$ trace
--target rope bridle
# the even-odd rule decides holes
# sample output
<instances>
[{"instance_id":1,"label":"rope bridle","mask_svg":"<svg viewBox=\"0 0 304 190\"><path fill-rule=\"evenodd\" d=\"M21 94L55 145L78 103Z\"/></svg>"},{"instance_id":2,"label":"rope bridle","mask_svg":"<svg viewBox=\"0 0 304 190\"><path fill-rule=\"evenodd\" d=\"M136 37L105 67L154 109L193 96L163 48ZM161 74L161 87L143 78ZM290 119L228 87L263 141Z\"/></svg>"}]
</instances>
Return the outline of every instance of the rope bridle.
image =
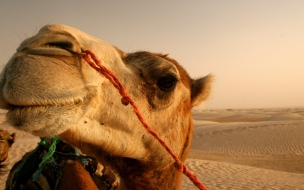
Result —
<instances>
[{"instance_id":1,"label":"rope bridle","mask_svg":"<svg viewBox=\"0 0 304 190\"><path fill-rule=\"evenodd\" d=\"M84 56L83 54L83 59L93 68L98 72L106 77L114 86L119 92L122 97L121 101L123 105L127 106L130 103L133 108L133 110L136 115L148 132L154 136L161 144L167 151L172 157L175 161L174 165L177 170L184 173L193 183L193 184L201 190L207 190L207 189L198 179L185 165L186 164L182 163L178 157L172 150L151 128L142 116L140 112L138 107L132 99L124 87L114 73L101 64L101 63L94 53L89 50L83 50Z\"/></svg>"}]
</instances>

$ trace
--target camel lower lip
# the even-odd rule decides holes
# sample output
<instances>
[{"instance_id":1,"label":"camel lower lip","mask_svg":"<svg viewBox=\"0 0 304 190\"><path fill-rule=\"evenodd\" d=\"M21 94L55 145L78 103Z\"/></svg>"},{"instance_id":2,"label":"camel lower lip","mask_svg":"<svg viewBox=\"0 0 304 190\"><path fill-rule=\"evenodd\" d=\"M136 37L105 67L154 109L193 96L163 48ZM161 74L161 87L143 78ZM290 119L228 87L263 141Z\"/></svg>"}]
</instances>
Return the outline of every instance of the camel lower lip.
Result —
<instances>
[{"instance_id":1,"label":"camel lower lip","mask_svg":"<svg viewBox=\"0 0 304 190\"><path fill-rule=\"evenodd\" d=\"M85 101L81 101L77 102L64 104L54 105L30 105L26 106L14 105L9 105L8 112L24 111L25 112L42 112L40 111L44 112L51 109L61 109L65 107L69 107L82 104Z\"/></svg>"},{"instance_id":2,"label":"camel lower lip","mask_svg":"<svg viewBox=\"0 0 304 190\"><path fill-rule=\"evenodd\" d=\"M19 101L20 104L5 104L6 108L8 111L6 117L7 123L16 128L33 134L41 137L53 135L58 135L77 123L85 111L84 106L88 105L92 99L92 97L95 97L96 93L94 86L89 86L85 92L83 92L84 96L69 97L69 100L56 102L56 104L50 104L50 102L55 102L47 99L42 100L40 104L34 105L27 105L26 102ZM10 102L7 99L6 102Z\"/></svg>"},{"instance_id":3,"label":"camel lower lip","mask_svg":"<svg viewBox=\"0 0 304 190\"><path fill-rule=\"evenodd\" d=\"M92 98L96 96L96 86L89 85L84 88L82 88L75 90L70 90L68 87L63 93L55 92L49 92L51 94L49 98L45 98L48 94L49 91L41 89L37 91L44 91L48 93L40 95L39 94L33 98L29 96L32 94L23 94L9 91L5 92L5 96L0 96L0 105L2 109L10 110L19 109L38 109L48 107L52 108L53 107L63 107L67 106L83 104L89 102ZM18 90L20 91L24 89Z\"/></svg>"},{"instance_id":4,"label":"camel lower lip","mask_svg":"<svg viewBox=\"0 0 304 190\"><path fill-rule=\"evenodd\" d=\"M41 137L57 135L63 132L74 125L80 119L83 114L83 104L77 104L79 105L51 106L33 106L19 107L17 106L10 108L7 114L7 122L14 127L19 130L25 131Z\"/></svg>"},{"instance_id":5,"label":"camel lower lip","mask_svg":"<svg viewBox=\"0 0 304 190\"><path fill-rule=\"evenodd\" d=\"M83 102L79 102L75 103L58 105L31 105L27 106L11 105L8 106L8 113L13 112L35 112L37 113L42 112L46 112L47 110L60 109L65 108L63 107L68 107L78 105L82 103Z\"/></svg>"},{"instance_id":6,"label":"camel lower lip","mask_svg":"<svg viewBox=\"0 0 304 190\"><path fill-rule=\"evenodd\" d=\"M32 115L37 116L45 114L49 112L54 112L56 107L46 106L14 106L9 109L8 108L7 117L8 121L15 127L22 127L26 121L29 115Z\"/></svg>"}]
</instances>

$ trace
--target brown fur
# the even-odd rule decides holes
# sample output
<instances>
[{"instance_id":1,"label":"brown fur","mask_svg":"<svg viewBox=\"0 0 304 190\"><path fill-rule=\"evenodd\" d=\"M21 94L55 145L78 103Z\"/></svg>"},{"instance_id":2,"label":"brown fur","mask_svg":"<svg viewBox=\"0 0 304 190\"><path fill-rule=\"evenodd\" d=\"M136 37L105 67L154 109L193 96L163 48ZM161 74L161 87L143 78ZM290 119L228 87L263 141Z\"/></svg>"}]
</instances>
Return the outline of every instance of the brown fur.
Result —
<instances>
[{"instance_id":1,"label":"brown fur","mask_svg":"<svg viewBox=\"0 0 304 190\"><path fill-rule=\"evenodd\" d=\"M98 190L97 186L95 184L90 175L78 161L69 161L65 167L63 169L62 177L59 186L58 190Z\"/></svg>"}]
</instances>

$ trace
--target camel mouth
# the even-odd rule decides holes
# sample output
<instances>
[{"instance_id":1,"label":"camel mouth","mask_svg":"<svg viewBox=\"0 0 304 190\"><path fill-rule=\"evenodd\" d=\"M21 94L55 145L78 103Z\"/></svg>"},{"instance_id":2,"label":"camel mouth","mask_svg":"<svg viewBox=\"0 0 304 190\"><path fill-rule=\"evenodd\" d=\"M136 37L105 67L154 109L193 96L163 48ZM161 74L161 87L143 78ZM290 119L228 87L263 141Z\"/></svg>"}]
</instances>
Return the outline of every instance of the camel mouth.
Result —
<instances>
[{"instance_id":1,"label":"camel mouth","mask_svg":"<svg viewBox=\"0 0 304 190\"><path fill-rule=\"evenodd\" d=\"M55 104L27 105L21 105L7 104L7 109L6 107L7 111L8 109L7 116L12 116L11 120L12 119L14 118L25 117L30 114L33 115L39 115L42 113L52 112L55 114L60 114L62 110L68 110L73 108L74 107L78 107L84 104L87 102L84 98L83 100L80 100L73 102L59 104ZM18 122L15 122L14 126L21 126ZM57 113L56 112L55 110L61 111Z\"/></svg>"},{"instance_id":2,"label":"camel mouth","mask_svg":"<svg viewBox=\"0 0 304 190\"><path fill-rule=\"evenodd\" d=\"M41 104L25 105L7 104L5 109L9 111L8 112L12 111L13 112L17 110L23 110L28 109L28 111L33 110L38 110L42 108L55 108L66 107L76 105L76 106L81 104L85 101L83 100L78 100L78 101L66 103L56 104Z\"/></svg>"},{"instance_id":3,"label":"camel mouth","mask_svg":"<svg viewBox=\"0 0 304 190\"><path fill-rule=\"evenodd\" d=\"M57 135L68 129L72 124L68 126L63 125L66 123L72 123L74 119L75 121L79 119L78 117L82 114L82 108L85 102L78 102L77 104L59 105L43 105L27 106L23 106L11 105L8 111L6 116L7 122L15 128L19 130L25 131L38 136L42 137L46 136Z\"/></svg>"},{"instance_id":4,"label":"camel mouth","mask_svg":"<svg viewBox=\"0 0 304 190\"><path fill-rule=\"evenodd\" d=\"M44 102L37 102L34 104L28 104L30 102L6 103L6 110L8 110L6 115L7 123L15 128L19 130L25 131L41 137L48 136L57 135L63 132L74 125L83 115L86 111L87 106L91 105L92 102L97 94L96 89L92 87L92 88L87 89L86 93L76 98L71 98L66 101L62 101L55 103L49 99L48 104L45 99Z\"/></svg>"},{"instance_id":5,"label":"camel mouth","mask_svg":"<svg viewBox=\"0 0 304 190\"><path fill-rule=\"evenodd\" d=\"M33 108L44 107L62 107L66 106L77 105L83 103L88 98L94 95L95 93L91 90L93 92L84 93L79 97L62 97L55 99L43 99L38 97L34 100L26 97L18 96L17 97L19 98L9 98L5 97L1 99L0 104L0 108L8 110L8 111L13 110L20 108L33 107Z\"/></svg>"},{"instance_id":6,"label":"camel mouth","mask_svg":"<svg viewBox=\"0 0 304 190\"><path fill-rule=\"evenodd\" d=\"M88 102L92 99L92 97L96 96L96 90L93 85L89 87L87 87L86 92L81 95L82 96L76 97L63 97L55 99L39 99L33 102L27 99L21 99L23 98L18 99L18 102L14 100L6 99L5 100L5 106L2 105L1 108L5 109L12 112L19 110L28 109L29 112L33 107L33 110L38 110L41 108L60 108L67 107L76 106L84 104ZM4 103L3 101L2 104Z\"/></svg>"}]
</instances>

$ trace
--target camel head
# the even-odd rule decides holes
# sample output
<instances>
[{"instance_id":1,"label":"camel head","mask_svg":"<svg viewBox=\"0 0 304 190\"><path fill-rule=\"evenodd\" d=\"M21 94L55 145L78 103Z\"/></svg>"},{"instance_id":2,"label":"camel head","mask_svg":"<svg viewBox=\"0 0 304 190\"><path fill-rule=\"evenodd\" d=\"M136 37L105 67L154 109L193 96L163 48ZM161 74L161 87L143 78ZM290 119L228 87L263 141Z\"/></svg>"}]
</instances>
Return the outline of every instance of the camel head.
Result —
<instances>
[{"instance_id":1,"label":"camel head","mask_svg":"<svg viewBox=\"0 0 304 190\"><path fill-rule=\"evenodd\" d=\"M7 131L0 129L0 163L5 161L6 160L8 156L8 152L13 143L14 143L15 139L15 133L9 134Z\"/></svg>"},{"instance_id":2,"label":"camel head","mask_svg":"<svg viewBox=\"0 0 304 190\"><path fill-rule=\"evenodd\" d=\"M173 150L181 159L185 160L192 138L192 127L191 108L205 100L209 95L212 77L210 75L195 80L190 78L186 71L174 60L166 55L146 52L125 53L114 46L76 29L62 25L46 25L36 35L23 41L4 68L0 76L0 107L8 110L6 121L19 130L23 130L41 137L57 135L72 145L81 149L84 153L94 156L101 162L112 167L123 177L128 175L135 170L131 165L142 169L136 170L139 176L143 176L156 168L165 168L173 164L173 160L163 147L144 129L134 113L132 107L122 105L119 93L107 79L101 75L82 59L82 50L91 50L101 60L102 64L115 73L139 108L143 116L151 127Z\"/></svg>"}]
</instances>

